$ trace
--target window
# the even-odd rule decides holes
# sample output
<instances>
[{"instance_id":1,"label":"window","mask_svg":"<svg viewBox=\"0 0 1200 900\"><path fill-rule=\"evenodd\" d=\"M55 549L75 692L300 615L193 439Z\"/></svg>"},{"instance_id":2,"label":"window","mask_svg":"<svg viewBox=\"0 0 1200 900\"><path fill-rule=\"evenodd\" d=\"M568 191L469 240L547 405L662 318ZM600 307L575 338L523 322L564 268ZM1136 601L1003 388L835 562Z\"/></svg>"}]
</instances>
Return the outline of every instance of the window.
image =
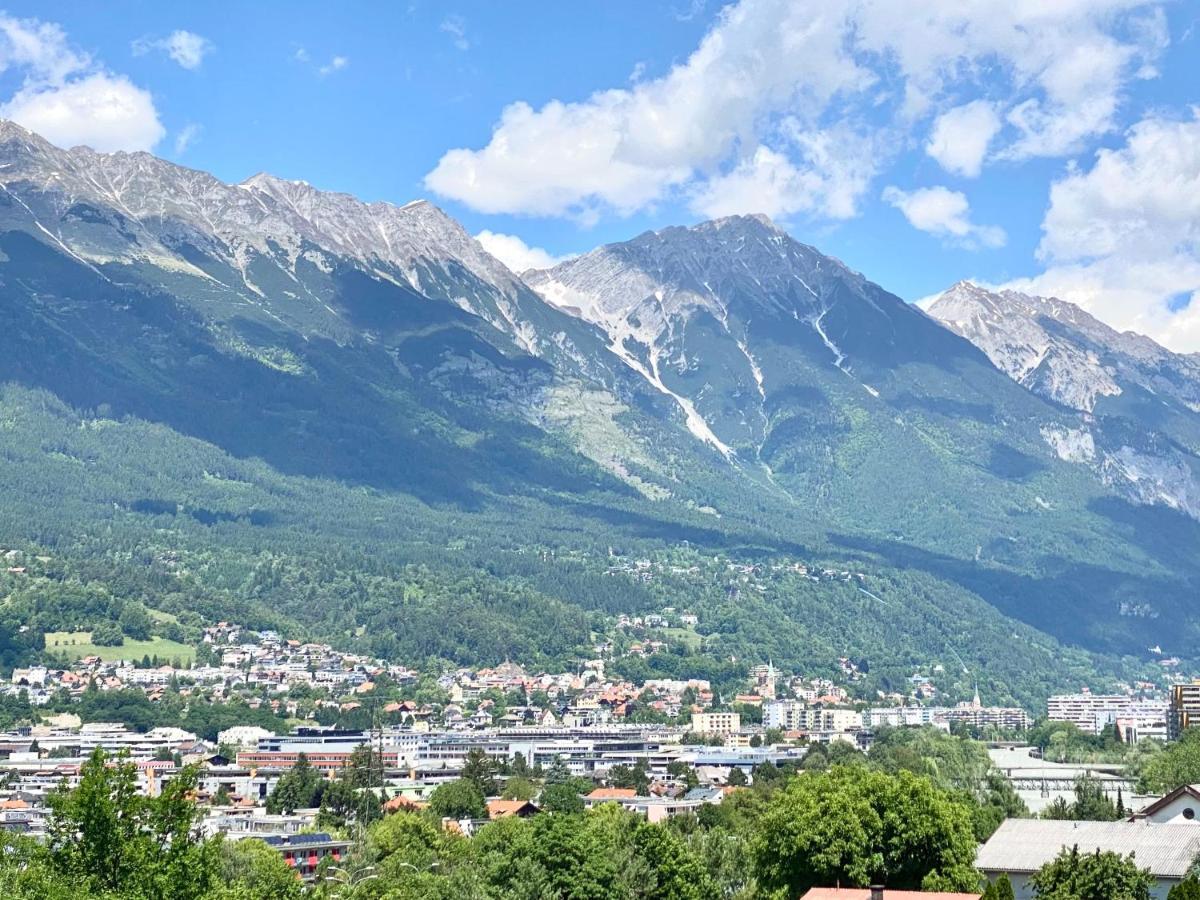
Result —
<instances>
[{"instance_id":1,"label":"window","mask_svg":"<svg viewBox=\"0 0 1200 900\"><path fill-rule=\"evenodd\" d=\"M1196 814L1194 808L1188 807L1183 810L1182 814L1185 819L1189 820L1193 820Z\"/></svg>"}]
</instances>

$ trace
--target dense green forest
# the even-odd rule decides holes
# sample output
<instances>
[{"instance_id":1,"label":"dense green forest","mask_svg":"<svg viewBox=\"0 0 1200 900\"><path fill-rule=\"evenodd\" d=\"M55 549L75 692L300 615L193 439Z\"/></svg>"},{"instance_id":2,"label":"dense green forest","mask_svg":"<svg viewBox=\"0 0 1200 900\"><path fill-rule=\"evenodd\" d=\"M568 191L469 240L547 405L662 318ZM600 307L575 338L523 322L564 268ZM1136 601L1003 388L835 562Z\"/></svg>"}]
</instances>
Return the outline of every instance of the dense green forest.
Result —
<instances>
[{"instance_id":1,"label":"dense green forest","mask_svg":"<svg viewBox=\"0 0 1200 900\"><path fill-rule=\"evenodd\" d=\"M676 607L697 613L699 641L644 659L619 660L614 670L633 678L661 675L707 677L727 685L767 658L794 671L830 675L842 655L865 660L871 689L901 690L912 671L942 669L938 678L952 696L967 697L977 680L990 701L1039 706L1046 693L1146 671L1142 664L1072 649L1004 616L983 599L921 569L893 566L868 555L849 557L771 542L769 536L683 508L662 507L660 523L620 513L608 496L602 517L578 514L576 502L509 498L473 512L322 480L282 476L260 462L238 460L158 425L76 414L48 396L9 387L0 394L0 428L6 429L0 489L10 499L0 510L0 528L11 571L0 571L0 664L12 666L40 650L39 633L88 629L142 606L174 615L175 621L151 625L163 637L194 643L201 623L224 620L330 641L423 668L443 663L488 664L510 659L536 666L568 666L591 655L593 641L612 632L613 616ZM817 578L796 572L795 564L861 573L862 578ZM626 571L622 564L640 557L652 562L652 576Z\"/></svg>"}]
</instances>

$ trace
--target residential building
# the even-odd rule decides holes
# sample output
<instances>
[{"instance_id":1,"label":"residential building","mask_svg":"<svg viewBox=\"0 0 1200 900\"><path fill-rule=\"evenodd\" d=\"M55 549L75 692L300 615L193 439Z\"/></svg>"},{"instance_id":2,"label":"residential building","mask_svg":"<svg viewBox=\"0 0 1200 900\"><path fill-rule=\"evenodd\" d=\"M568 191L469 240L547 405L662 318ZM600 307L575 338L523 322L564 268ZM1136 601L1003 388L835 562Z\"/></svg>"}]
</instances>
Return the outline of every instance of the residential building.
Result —
<instances>
[{"instance_id":1,"label":"residential building","mask_svg":"<svg viewBox=\"0 0 1200 900\"><path fill-rule=\"evenodd\" d=\"M1168 725L1170 739L1178 738L1182 731L1200 722L1200 681L1173 685L1171 689Z\"/></svg>"},{"instance_id":2,"label":"residential building","mask_svg":"<svg viewBox=\"0 0 1200 900\"><path fill-rule=\"evenodd\" d=\"M1029 878L1064 849L1077 847L1081 853L1114 852L1122 856L1134 855L1140 868L1148 868L1155 881L1151 896L1157 900L1165 900L1170 888L1183 880L1200 851L1200 828L1177 824L1160 824L1144 821L1101 822L1024 819L1007 819L978 852L975 866L990 880L1006 873L1012 882L1017 900L1029 900L1034 896Z\"/></svg>"},{"instance_id":3,"label":"residential building","mask_svg":"<svg viewBox=\"0 0 1200 900\"><path fill-rule=\"evenodd\" d=\"M691 728L693 732L704 734L724 736L738 732L742 726L739 713L723 712L697 712L692 714Z\"/></svg>"},{"instance_id":4,"label":"residential building","mask_svg":"<svg viewBox=\"0 0 1200 900\"><path fill-rule=\"evenodd\" d=\"M832 708L811 707L802 701L794 700L776 700L763 703L763 723L766 728L778 728L785 731L826 732L846 732L860 730L863 726L863 715L855 710Z\"/></svg>"},{"instance_id":5,"label":"residential building","mask_svg":"<svg viewBox=\"0 0 1200 900\"><path fill-rule=\"evenodd\" d=\"M255 748L261 739L273 737L273 732L257 726L240 725L226 729L218 733L218 746L230 746L242 748Z\"/></svg>"},{"instance_id":6,"label":"residential building","mask_svg":"<svg viewBox=\"0 0 1200 900\"><path fill-rule=\"evenodd\" d=\"M285 863L298 873L301 879L307 882L312 880L321 861L328 857L340 861L351 845L349 841L334 840L327 832L261 836L260 839L278 851L283 857Z\"/></svg>"},{"instance_id":7,"label":"residential building","mask_svg":"<svg viewBox=\"0 0 1200 900\"><path fill-rule=\"evenodd\" d=\"M1047 702L1047 716L1050 720L1070 722L1086 733L1099 734L1104 728L1112 725L1119 716L1127 715L1131 709L1133 702L1130 697L1122 695L1097 695L1085 690L1077 694L1051 696Z\"/></svg>"},{"instance_id":8,"label":"residential building","mask_svg":"<svg viewBox=\"0 0 1200 900\"><path fill-rule=\"evenodd\" d=\"M1161 824L1167 823L1200 825L1200 785L1183 785L1141 809L1131 817L1131 821L1143 821Z\"/></svg>"}]
</instances>

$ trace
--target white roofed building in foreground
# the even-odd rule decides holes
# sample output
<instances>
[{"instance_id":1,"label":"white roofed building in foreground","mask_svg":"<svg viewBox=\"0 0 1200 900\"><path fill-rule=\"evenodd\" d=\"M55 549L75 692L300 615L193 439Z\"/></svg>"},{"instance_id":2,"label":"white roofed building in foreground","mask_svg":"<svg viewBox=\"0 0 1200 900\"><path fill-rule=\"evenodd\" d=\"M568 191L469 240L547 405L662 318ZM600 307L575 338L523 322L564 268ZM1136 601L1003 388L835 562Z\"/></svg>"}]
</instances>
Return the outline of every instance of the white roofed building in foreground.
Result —
<instances>
[{"instance_id":1,"label":"white roofed building in foreground","mask_svg":"<svg viewBox=\"0 0 1200 900\"><path fill-rule=\"evenodd\" d=\"M1111 851L1126 857L1132 853L1138 866L1150 870L1156 883L1151 895L1158 900L1164 900L1171 887L1183 880L1200 851L1200 829L1188 824L1157 824L1149 822L1085 822L1027 819L1007 819L979 850L975 865L992 881L1004 872L1011 879L1017 900L1029 900L1033 895L1029 880L1031 875L1054 858L1064 849L1078 848L1080 852Z\"/></svg>"}]
</instances>

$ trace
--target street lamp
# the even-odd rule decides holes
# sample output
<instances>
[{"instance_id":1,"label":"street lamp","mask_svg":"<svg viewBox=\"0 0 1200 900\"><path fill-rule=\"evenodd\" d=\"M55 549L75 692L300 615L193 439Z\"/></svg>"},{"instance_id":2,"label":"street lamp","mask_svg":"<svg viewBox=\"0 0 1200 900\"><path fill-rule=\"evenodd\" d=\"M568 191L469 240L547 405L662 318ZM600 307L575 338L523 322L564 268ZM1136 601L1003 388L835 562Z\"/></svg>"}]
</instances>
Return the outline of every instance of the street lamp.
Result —
<instances>
[{"instance_id":1,"label":"street lamp","mask_svg":"<svg viewBox=\"0 0 1200 900\"><path fill-rule=\"evenodd\" d=\"M330 865L326 870L326 874L329 879L338 883L344 888L352 888L368 881L379 877L374 866L369 866L352 873L340 867Z\"/></svg>"}]
</instances>

